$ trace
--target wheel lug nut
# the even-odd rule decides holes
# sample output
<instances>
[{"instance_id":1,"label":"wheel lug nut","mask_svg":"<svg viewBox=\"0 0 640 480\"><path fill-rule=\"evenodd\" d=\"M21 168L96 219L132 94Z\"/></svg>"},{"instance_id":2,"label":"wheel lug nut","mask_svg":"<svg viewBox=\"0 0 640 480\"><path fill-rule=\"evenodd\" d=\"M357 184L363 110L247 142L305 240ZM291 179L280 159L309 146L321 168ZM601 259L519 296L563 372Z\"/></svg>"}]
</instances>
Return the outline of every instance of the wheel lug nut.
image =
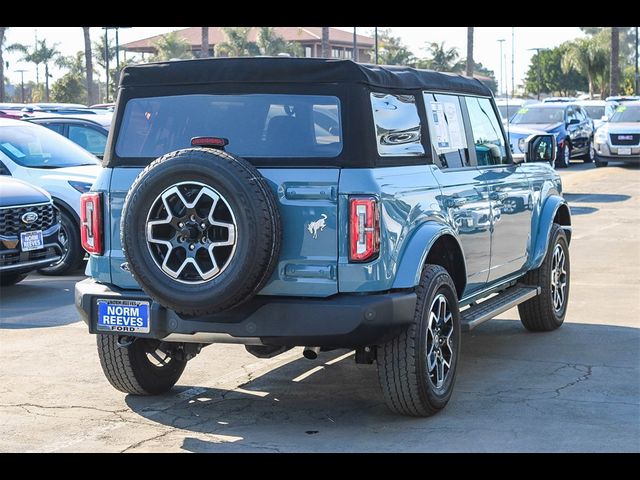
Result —
<instances>
[{"instance_id":1,"label":"wheel lug nut","mask_svg":"<svg viewBox=\"0 0 640 480\"><path fill-rule=\"evenodd\" d=\"M206 226L205 223L201 223L200 227L203 229L207 227Z\"/></svg>"},{"instance_id":2,"label":"wheel lug nut","mask_svg":"<svg viewBox=\"0 0 640 480\"><path fill-rule=\"evenodd\" d=\"M192 250L195 248L194 244L190 244L189 249Z\"/></svg>"},{"instance_id":3,"label":"wheel lug nut","mask_svg":"<svg viewBox=\"0 0 640 480\"><path fill-rule=\"evenodd\" d=\"M191 215L190 217L191 221L195 221L195 215Z\"/></svg>"},{"instance_id":4,"label":"wheel lug nut","mask_svg":"<svg viewBox=\"0 0 640 480\"><path fill-rule=\"evenodd\" d=\"M183 228L184 227L184 223L180 222L179 221L178 226L179 228Z\"/></svg>"}]
</instances>

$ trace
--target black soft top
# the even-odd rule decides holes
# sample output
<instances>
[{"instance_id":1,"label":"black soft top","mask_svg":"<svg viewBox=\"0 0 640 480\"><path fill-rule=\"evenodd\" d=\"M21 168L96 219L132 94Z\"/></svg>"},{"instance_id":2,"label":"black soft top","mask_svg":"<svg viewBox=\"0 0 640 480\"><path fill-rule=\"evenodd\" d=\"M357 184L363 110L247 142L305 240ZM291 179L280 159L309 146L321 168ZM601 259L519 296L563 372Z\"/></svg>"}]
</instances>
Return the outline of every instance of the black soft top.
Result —
<instances>
[{"instance_id":1,"label":"black soft top","mask_svg":"<svg viewBox=\"0 0 640 480\"><path fill-rule=\"evenodd\" d=\"M416 69L402 66L385 66L355 63L351 60L275 57L217 58L153 63L126 67L121 76L120 86L124 88L146 86L196 85L220 83L277 83L341 83L360 84L387 89L422 89L440 91L449 91L482 96L491 96L491 91L478 80L455 74Z\"/></svg>"}]
</instances>

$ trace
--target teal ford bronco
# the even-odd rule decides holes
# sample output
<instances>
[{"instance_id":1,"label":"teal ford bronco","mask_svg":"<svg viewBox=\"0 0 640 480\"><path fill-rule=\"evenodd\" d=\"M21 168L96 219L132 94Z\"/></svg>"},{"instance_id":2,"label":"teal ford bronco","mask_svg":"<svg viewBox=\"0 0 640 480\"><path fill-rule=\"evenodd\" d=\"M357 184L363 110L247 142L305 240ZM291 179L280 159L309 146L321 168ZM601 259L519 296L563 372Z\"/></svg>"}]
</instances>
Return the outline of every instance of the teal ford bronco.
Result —
<instances>
[{"instance_id":1,"label":"teal ford bronco","mask_svg":"<svg viewBox=\"0 0 640 480\"><path fill-rule=\"evenodd\" d=\"M468 330L517 305L524 328L533 331L550 331L562 325L568 305L571 217L553 163L557 149L553 135L531 135L523 157L513 156L490 90L476 79L410 68L367 65L341 60L278 58L221 58L127 66L123 73L102 171L91 191L81 197L82 241L90 256L87 279L76 284L76 305L96 340L104 374L115 388L134 395L155 395L173 388L187 364L203 347L216 343L239 343L257 357L268 358L300 345L307 359L329 349L354 349L357 363L376 363L385 401L391 410L405 415L428 416L445 407L451 395L458 365L462 330Z\"/></svg>"}]
</instances>

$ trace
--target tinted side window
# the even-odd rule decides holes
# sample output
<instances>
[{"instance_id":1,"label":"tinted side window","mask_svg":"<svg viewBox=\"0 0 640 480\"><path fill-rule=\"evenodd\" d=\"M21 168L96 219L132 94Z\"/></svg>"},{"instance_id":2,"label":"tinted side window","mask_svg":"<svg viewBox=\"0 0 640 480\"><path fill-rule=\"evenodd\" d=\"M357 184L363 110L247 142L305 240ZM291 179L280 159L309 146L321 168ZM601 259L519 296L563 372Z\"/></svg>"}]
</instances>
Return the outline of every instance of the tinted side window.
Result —
<instances>
[{"instance_id":1,"label":"tinted side window","mask_svg":"<svg viewBox=\"0 0 640 480\"><path fill-rule=\"evenodd\" d=\"M419 156L425 153L421 141L421 125L414 95L377 93L373 91L370 96L375 124L377 149L380 156Z\"/></svg>"},{"instance_id":2,"label":"tinted side window","mask_svg":"<svg viewBox=\"0 0 640 480\"><path fill-rule=\"evenodd\" d=\"M435 93L423 92L423 96L428 120L431 143L435 152L434 158L441 168L457 168L471 166L470 162L465 125L463 119L460 98L454 95L446 95Z\"/></svg>"},{"instance_id":3,"label":"tinted side window","mask_svg":"<svg viewBox=\"0 0 640 480\"><path fill-rule=\"evenodd\" d=\"M9 170L1 160L0 163L0 175L8 175L10 176L11 174Z\"/></svg>"},{"instance_id":4,"label":"tinted side window","mask_svg":"<svg viewBox=\"0 0 640 480\"><path fill-rule=\"evenodd\" d=\"M107 138L105 134L99 132L93 128L76 125L69 125L69 139L91 153L97 156L103 156Z\"/></svg>"},{"instance_id":5,"label":"tinted side window","mask_svg":"<svg viewBox=\"0 0 640 480\"><path fill-rule=\"evenodd\" d=\"M64 125L60 123L44 123L40 124L51 130L57 133L62 135L63 131Z\"/></svg>"},{"instance_id":6,"label":"tinted side window","mask_svg":"<svg viewBox=\"0 0 640 480\"><path fill-rule=\"evenodd\" d=\"M506 143L501 129L500 122L492 107L491 102L488 98L470 97L465 97L467 107L472 131L477 158L477 162L479 166L509 164L509 158L506 151Z\"/></svg>"}]
</instances>

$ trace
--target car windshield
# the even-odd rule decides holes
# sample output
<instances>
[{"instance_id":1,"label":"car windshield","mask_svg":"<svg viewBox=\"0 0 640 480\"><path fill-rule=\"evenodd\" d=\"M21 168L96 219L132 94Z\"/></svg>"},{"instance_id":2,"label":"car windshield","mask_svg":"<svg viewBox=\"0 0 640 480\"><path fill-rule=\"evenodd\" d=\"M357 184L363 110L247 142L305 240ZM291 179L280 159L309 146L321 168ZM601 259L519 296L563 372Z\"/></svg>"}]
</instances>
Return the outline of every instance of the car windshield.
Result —
<instances>
[{"instance_id":1,"label":"car windshield","mask_svg":"<svg viewBox=\"0 0 640 480\"><path fill-rule=\"evenodd\" d=\"M515 113L520 109L520 105L510 105L502 104L497 106L501 116L504 119L509 119Z\"/></svg>"},{"instance_id":2,"label":"car windshield","mask_svg":"<svg viewBox=\"0 0 640 480\"><path fill-rule=\"evenodd\" d=\"M640 123L640 106L619 106L616 110L611 119L610 122L614 123L633 122Z\"/></svg>"},{"instance_id":3,"label":"car windshield","mask_svg":"<svg viewBox=\"0 0 640 480\"><path fill-rule=\"evenodd\" d=\"M585 110L590 118L596 120L600 120L605 114L605 106L583 106L582 108Z\"/></svg>"},{"instance_id":4,"label":"car windshield","mask_svg":"<svg viewBox=\"0 0 640 480\"><path fill-rule=\"evenodd\" d=\"M57 168L99 164L98 159L72 142L58 134L44 127L31 125L7 126L0 128L0 151L20 166L32 168Z\"/></svg>"},{"instance_id":5,"label":"car windshield","mask_svg":"<svg viewBox=\"0 0 640 480\"><path fill-rule=\"evenodd\" d=\"M229 140L227 151L245 157L335 157L342 151L340 104L338 97L329 96L261 94L244 95L183 95L132 99L127 102L116 145L116 152L119 157L157 157L177 149L190 147L192 137L203 136L223 137Z\"/></svg>"},{"instance_id":6,"label":"car windshield","mask_svg":"<svg viewBox=\"0 0 640 480\"><path fill-rule=\"evenodd\" d=\"M516 124L546 124L562 122L564 118L564 108L552 108L546 107L542 108L528 107L520 108L515 116L511 119L511 123Z\"/></svg>"}]
</instances>

